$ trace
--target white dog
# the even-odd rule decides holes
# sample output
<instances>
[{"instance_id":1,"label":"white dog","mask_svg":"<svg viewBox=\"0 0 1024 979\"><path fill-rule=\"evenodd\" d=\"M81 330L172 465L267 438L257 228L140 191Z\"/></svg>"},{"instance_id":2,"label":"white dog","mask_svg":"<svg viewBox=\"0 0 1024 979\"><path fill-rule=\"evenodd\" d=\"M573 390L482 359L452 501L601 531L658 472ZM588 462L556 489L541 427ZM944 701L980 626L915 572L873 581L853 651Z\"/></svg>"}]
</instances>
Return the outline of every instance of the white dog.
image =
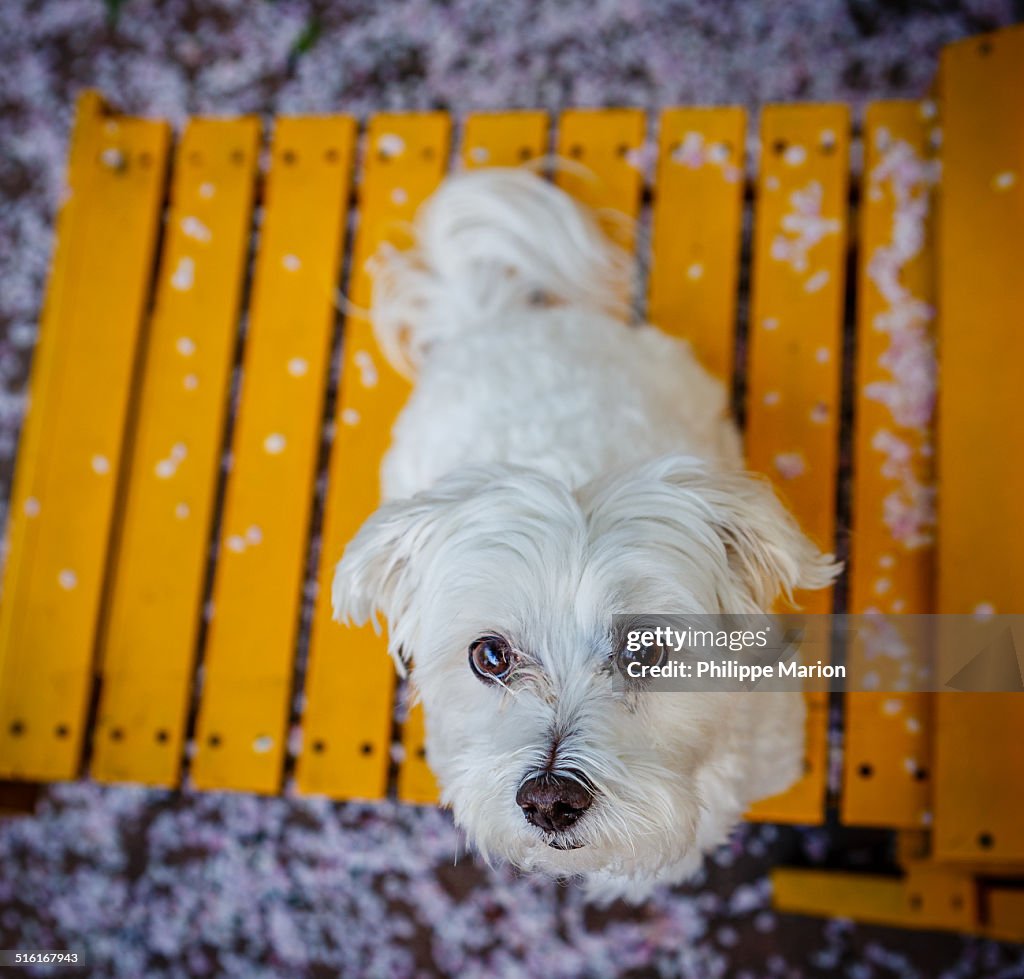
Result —
<instances>
[{"instance_id":1,"label":"white dog","mask_svg":"<svg viewBox=\"0 0 1024 979\"><path fill-rule=\"evenodd\" d=\"M677 882L694 873L704 853L722 842L752 801L784 790L801 771L804 713L800 694L631 693L614 684L610 664L626 655L616 613L757 613L796 588L825 588L839 568L806 539L763 480L745 474L724 388L697 363L688 345L650 327L624 324L630 262L601 232L594 218L564 193L528 171L493 169L452 176L418 213L415 248L378 258L372 314L377 341L392 363L416 380L414 391L396 424L382 471L384 503L348 546L334 576L335 617L362 623L382 612L389 625L389 648L401 671L412 662L412 679L425 708L428 758L457 821L484 855L557 876L584 876L594 897L642 899L657 882Z\"/></svg>"}]
</instances>

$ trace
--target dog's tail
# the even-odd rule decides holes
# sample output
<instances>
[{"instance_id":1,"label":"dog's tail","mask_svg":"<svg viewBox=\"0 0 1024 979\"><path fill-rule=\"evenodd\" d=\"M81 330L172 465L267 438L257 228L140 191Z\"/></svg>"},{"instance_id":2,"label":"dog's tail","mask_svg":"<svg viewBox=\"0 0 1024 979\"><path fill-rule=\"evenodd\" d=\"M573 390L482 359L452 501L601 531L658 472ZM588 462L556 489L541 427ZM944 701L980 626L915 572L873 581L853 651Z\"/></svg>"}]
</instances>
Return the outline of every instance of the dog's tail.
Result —
<instances>
[{"instance_id":1,"label":"dog's tail","mask_svg":"<svg viewBox=\"0 0 1024 979\"><path fill-rule=\"evenodd\" d=\"M404 252L387 247L375 256L370 268L374 279L371 316L378 343L393 366L407 376L414 375L431 348L479 325L533 305L569 304L625 318L628 314L628 283L632 265L625 252L605 237L594 216L562 191L529 170L496 168L465 172L448 178L416 214L414 247Z\"/></svg>"}]
</instances>

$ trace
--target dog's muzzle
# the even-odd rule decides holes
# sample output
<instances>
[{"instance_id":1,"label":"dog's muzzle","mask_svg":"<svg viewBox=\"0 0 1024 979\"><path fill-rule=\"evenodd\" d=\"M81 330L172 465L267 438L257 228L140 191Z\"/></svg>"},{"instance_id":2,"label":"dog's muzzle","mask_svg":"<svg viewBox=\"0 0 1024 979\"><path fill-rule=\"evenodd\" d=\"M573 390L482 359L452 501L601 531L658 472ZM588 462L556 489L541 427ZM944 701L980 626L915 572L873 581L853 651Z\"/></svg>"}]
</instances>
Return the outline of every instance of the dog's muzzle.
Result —
<instances>
[{"instance_id":1,"label":"dog's muzzle","mask_svg":"<svg viewBox=\"0 0 1024 979\"><path fill-rule=\"evenodd\" d=\"M516 801L529 823L547 832L558 833L566 831L580 819L593 802L593 794L586 786L585 776L576 771L567 776L545 772L531 777L522 783L516 795ZM552 844L559 849L572 849L577 847L563 842Z\"/></svg>"}]
</instances>

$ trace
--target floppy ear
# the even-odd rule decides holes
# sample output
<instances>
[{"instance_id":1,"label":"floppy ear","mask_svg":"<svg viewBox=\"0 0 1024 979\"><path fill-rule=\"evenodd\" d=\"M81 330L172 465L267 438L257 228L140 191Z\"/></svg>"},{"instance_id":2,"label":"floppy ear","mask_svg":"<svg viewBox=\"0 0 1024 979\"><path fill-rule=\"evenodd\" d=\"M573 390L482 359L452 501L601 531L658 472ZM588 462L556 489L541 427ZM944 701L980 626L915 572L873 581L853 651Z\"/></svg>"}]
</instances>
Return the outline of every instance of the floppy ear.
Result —
<instances>
[{"instance_id":1,"label":"floppy ear","mask_svg":"<svg viewBox=\"0 0 1024 979\"><path fill-rule=\"evenodd\" d=\"M746 472L714 470L701 460L686 456L668 456L586 486L579 495L594 519L635 525L634 535L645 534L669 542L675 534L690 547L696 547L709 568L716 562L721 569L727 564L730 579L742 587L743 595L760 610L768 610L781 593L791 602L793 590L826 588L842 569L831 554L823 554L802 532L793 517L788 513L766 479ZM718 598L725 606L744 601L745 597L725 591ZM729 607L726 612L747 611Z\"/></svg>"},{"instance_id":2,"label":"floppy ear","mask_svg":"<svg viewBox=\"0 0 1024 979\"><path fill-rule=\"evenodd\" d=\"M476 498L482 507L489 495L514 494L515 487L506 485L516 467L492 464L465 468L446 475L435 487L405 499L387 502L370 516L347 546L335 570L332 587L333 616L337 621L361 625L369 621L380 632L379 614L388 620L389 650L401 674L415 651L412 647L418 624L410 611L418 592L423 593L425 579L437 578L436 559L445 542L472 532L473 522L466 523L465 503Z\"/></svg>"},{"instance_id":3,"label":"floppy ear","mask_svg":"<svg viewBox=\"0 0 1024 979\"><path fill-rule=\"evenodd\" d=\"M370 516L347 546L335 570L332 587L333 616L338 622L362 625L371 620L376 631L380 632L379 613L390 619L397 619L408 600L411 557L423 543L440 511L438 505L426 498L416 497L384 504Z\"/></svg>"},{"instance_id":4,"label":"floppy ear","mask_svg":"<svg viewBox=\"0 0 1024 979\"><path fill-rule=\"evenodd\" d=\"M759 608L769 610L780 594L792 605L794 590L816 590L828 587L843 569L831 553L823 553L802 531L794 518L783 505L766 477L742 472L708 473L707 498L713 510L715 527L725 547L730 567L743 583Z\"/></svg>"},{"instance_id":5,"label":"floppy ear","mask_svg":"<svg viewBox=\"0 0 1024 979\"><path fill-rule=\"evenodd\" d=\"M412 640L416 627L409 612L416 590L420 586L421 566L433 549L433 544L447 533L454 505L471 495L475 488L465 483L447 493L421 493L411 498L386 503L370 516L347 546L335 570L332 587L333 616L338 622L362 625L369 621L377 633L381 632L380 614L388 620L388 650L401 677L406 675L406 666L413 657Z\"/></svg>"}]
</instances>

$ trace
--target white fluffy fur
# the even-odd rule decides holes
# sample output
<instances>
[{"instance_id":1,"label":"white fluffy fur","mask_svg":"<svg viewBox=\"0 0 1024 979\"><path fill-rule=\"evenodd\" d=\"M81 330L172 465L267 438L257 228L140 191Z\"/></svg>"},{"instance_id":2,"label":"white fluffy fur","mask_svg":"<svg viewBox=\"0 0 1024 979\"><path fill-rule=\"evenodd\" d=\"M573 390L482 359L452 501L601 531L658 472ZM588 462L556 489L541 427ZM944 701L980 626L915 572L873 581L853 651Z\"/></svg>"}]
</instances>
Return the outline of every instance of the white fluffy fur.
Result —
<instances>
[{"instance_id":1,"label":"white fluffy fur","mask_svg":"<svg viewBox=\"0 0 1024 979\"><path fill-rule=\"evenodd\" d=\"M799 694L623 694L615 691L606 664L613 653L612 616L617 613L741 613L768 609L780 594L828 585L838 567L806 539L765 482L745 473L723 386L698 365L688 345L649 327L623 323L629 262L601 233L593 218L558 189L526 171L494 169L451 177L417 215L415 249L378 256L372 317L378 341L396 367L415 377L415 388L395 427L381 475L386 502L364 525L338 565L333 592L336 618L363 622L382 612L389 624L389 647L400 668L408 661L426 712L428 757L457 820L483 854L558 876L584 876L597 898L643 897L655 883L679 881L698 869L702 854L722 842L750 802L786 788L801 771L804 705ZM523 778L542 769L582 771L596 789L594 803L571 832L578 850L553 849L550 835L527 823L514 798ZM524 657L524 666L506 687L482 683L468 667L467 649L478 636L498 633Z\"/></svg>"}]
</instances>

